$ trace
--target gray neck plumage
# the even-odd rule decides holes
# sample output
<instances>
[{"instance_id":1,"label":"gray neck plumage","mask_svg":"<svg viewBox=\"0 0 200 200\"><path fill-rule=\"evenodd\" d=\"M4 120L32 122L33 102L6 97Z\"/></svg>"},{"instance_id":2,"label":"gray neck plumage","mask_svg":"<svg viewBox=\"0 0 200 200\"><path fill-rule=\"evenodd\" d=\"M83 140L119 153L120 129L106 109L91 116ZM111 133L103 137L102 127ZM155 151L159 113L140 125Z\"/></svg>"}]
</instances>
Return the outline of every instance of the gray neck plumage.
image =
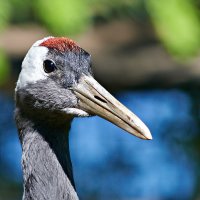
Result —
<instances>
[{"instance_id":1,"label":"gray neck plumage","mask_svg":"<svg viewBox=\"0 0 200 200\"><path fill-rule=\"evenodd\" d=\"M15 116L17 124L20 139L22 147L22 164L24 183L24 191L23 200L62 200L79 200L75 191L69 148L68 132L70 128L70 124L71 120L69 120L67 125L51 126L51 124L42 124L42 121L38 122L29 119L22 114L19 109L16 109Z\"/></svg>"}]
</instances>

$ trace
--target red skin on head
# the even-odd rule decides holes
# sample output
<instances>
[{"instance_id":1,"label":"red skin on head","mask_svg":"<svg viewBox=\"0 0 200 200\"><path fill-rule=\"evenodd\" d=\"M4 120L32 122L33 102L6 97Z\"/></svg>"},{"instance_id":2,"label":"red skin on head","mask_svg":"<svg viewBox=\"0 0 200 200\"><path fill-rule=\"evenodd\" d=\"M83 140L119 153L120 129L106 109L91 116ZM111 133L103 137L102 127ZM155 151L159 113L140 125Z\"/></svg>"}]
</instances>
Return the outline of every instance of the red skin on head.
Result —
<instances>
[{"instance_id":1,"label":"red skin on head","mask_svg":"<svg viewBox=\"0 0 200 200\"><path fill-rule=\"evenodd\" d=\"M54 38L50 38L41 43L39 46L44 46L48 48L57 50L63 52L68 51L72 51L79 52L81 48L72 40L68 38L62 37L52 37Z\"/></svg>"}]
</instances>

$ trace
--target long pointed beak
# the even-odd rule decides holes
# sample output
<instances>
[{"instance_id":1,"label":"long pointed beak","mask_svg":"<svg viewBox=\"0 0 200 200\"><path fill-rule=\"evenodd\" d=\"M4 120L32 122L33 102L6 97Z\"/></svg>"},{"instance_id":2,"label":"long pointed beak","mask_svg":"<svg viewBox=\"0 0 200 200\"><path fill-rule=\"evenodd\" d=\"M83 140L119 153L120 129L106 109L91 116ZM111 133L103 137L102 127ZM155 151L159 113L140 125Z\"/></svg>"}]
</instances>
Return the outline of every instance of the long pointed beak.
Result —
<instances>
[{"instance_id":1,"label":"long pointed beak","mask_svg":"<svg viewBox=\"0 0 200 200\"><path fill-rule=\"evenodd\" d=\"M76 95L79 99L79 109L86 111L88 113L97 115L111 122L119 127L136 136L143 139L152 139L151 133L147 127L139 118L123 105L106 90L91 76L82 75L79 82L76 86L73 87L73 90Z\"/></svg>"}]
</instances>

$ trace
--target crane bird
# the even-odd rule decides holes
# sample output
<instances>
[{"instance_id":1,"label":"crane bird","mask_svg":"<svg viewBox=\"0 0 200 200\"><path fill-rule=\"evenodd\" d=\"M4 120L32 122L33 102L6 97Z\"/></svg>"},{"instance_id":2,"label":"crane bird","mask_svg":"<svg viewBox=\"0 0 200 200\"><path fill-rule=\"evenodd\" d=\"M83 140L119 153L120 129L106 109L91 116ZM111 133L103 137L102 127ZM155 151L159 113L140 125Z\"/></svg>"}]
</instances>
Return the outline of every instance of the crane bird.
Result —
<instances>
[{"instance_id":1,"label":"crane bird","mask_svg":"<svg viewBox=\"0 0 200 200\"><path fill-rule=\"evenodd\" d=\"M15 110L15 117L18 133L22 148L22 157L23 183L24 187L23 200L77 200L78 198L75 187L72 170L69 147L69 133L70 125L74 117L81 117L97 115L104 118L130 133L142 139L152 139L150 131L140 119L118 101L95 80L92 74L90 54L77 45L73 40L63 37L47 37L34 43L26 55L22 63L22 67L15 90L16 107Z\"/></svg>"}]
</instances>

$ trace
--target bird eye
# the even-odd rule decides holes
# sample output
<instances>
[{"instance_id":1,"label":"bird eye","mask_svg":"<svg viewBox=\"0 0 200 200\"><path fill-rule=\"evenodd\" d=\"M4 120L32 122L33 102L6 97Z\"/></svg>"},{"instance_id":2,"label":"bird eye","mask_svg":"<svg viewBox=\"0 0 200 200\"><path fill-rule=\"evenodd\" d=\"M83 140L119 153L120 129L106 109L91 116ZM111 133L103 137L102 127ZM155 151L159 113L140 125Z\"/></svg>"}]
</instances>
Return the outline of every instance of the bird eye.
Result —
<instances>
[{"instance_id":1,"label":"bird eye","mask_svg":"<svg viewBox=\"0 0 200 200\"><path fill-rule=\"evenodd\" d=\"M45 72L47 73L51 73L51 72L55 71L56 67L55 63L51 60L45 60L43 63L43 67Z\"/></svg>"}]
</instances>

